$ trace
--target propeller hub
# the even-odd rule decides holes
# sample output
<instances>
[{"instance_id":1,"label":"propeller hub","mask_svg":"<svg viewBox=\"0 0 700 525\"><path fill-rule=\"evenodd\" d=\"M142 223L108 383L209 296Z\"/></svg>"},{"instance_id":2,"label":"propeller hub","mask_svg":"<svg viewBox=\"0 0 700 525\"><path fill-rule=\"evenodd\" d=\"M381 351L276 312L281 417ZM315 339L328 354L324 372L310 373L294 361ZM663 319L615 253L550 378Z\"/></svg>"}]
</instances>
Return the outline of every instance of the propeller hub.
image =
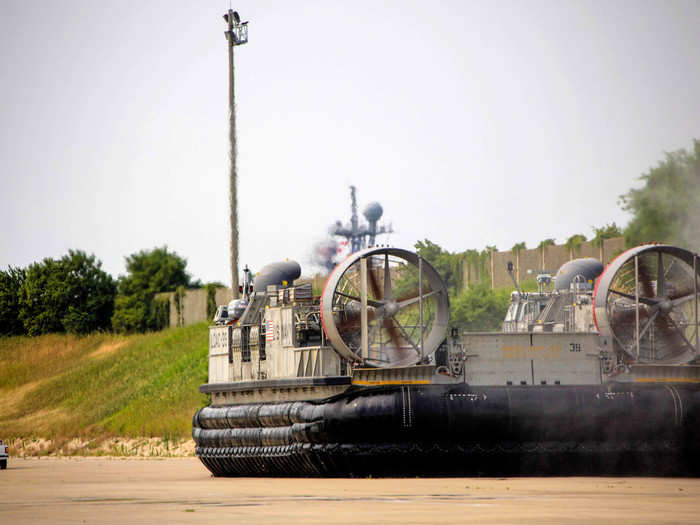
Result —
<instances>
[{"instance_id":1,"label":"propeller hub","mask_svg":"<svg viewBox=\"0 0 700 525\"><path fill-rule=\"evenodd\" d=\"M659 305L659 309L665 314L670 312L673 308L673 303L670 299L666 298L664 298L660 301Z\"/></svg>"},{"instance_id":2,"label":"propeller hub","mask_svg":"<svg viewBox=\"0 0 700 525\"><path fill-rule=\"evenodd\" d=\"M385 318L389 318L394 317L399 310L399 306L397 302L393 301L389 301L383 306L384 316Z\"/></svg>"}]
</instances>

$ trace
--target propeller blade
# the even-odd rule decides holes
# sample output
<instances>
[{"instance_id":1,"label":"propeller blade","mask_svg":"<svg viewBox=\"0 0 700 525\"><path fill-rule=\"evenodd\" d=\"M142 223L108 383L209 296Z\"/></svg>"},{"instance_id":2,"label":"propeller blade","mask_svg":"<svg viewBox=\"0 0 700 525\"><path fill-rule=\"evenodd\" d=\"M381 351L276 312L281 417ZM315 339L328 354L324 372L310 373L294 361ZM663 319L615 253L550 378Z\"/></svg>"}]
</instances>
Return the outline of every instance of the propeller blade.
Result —
<instances>
[{"instance_id":1,"label":"propeller blade","mask_svg":"<svg viewBox=\"0 0 700 525\"><path fill-rule=\"evenodd\" d=\"M401 303L415 298L416 300L419 295L417 288L413 290L408 292L395 299L396 302L400 304ZM438 292L433 292L433 290L429 287L423 288L423 298Z\"/></svg>"},{"instance_id":2,"label":"propeller blade","mask_svg":"<svg viewBox=\"0 0 700 525\"><path fill-rule=\"evenodd\" d=\"M389 264L389 254L385 254L384 269L384 292L383 299L387 301L391 301L393 297L391 283L391 278Z\"/></svg>"},{"instance_id":3,"label":"propeller blade","mask_svg":"<svg viewBox=\"0 0 700 525\"><path fill-rule=\"evenodd\" d=\"M664 316L666 317L672 326L676 333L676 337L679 337L688 347L691 351L695 351L694 345L690 343L690 342L685 335L683 331L673 319L670 315L666 314Z\"/></svg>"},{"instance_id":4,"label":"propeller blade","mask_svg":"<svg viewBox=\"0 0 700 525\"><path fill-rule=\"evenodd\" d=\"M663 314L658 316L655 324L658 328L658 334L654 343L654 349L655 357L664 359L679 352L674 352L674 349L678 349L681 348L683 343L681 338L671 323L670 319L667 315ZM663 355L659 355L660 350L668 350Z\"/></svg>"},{"instance_id":5,"label":"propeller blade","mask_svg":"<svg viewBox=\"0 0 700 525\"><path fill-rule=\"evenodd\" d=\"M680 287L671 291L668 291L668 298L671 299L676 305L676 300L680 300L680 304L681 303L693 298L695 295L695 291L692 285L692 282L688 283L687 282L687 286Z\"/></svg>"},{"instance_id":6,"label":"propeller blade","mask_svg":"<svg viewBox=\"0 0 700 525\"><path fill-rule=\"evenodd\" d=\"M401 301L397 301L399 308L405 307L420 301L420 296L416 296ZM439 292L437 291L432 291L423 294L423 300Z\"/></svg>"},{"instance_id":7,"label":"propeller blade","mask_svg":"<svg viewBox=\"0 0 700 525\"><path fill-rule=\"evenodd\" d=\"M639 281L642 287L643 295L648 298L655 297L654 291L651 282L651 273L650 269L647 264L647 258L640 256L638 259L639 277Z\"/></svg>"},{"instance_id":8,"label":"propeller blade","mask_svg":"<svg viewBox=\"0 0 700 525\"><path fill-rule=\"evenodd\" d=\"M401 339L399 334L396 328L393 323L391 318L385 318L383 321L383 326L389 335L391 341L395 348L401 348Z\"/></svg>"},{"instance_id":9,"label":"propeller blade","mask_svg":"<svg viewBox=\"0 0 700 525\"><path fill-rule=\"evenodd\" d=\"M613 326L620 327L621 325L634 327L636 320L636 314L634 310L630 309L612 311ZM649 314L646 308L640 308L639 314L640 324L645 320L649 318ZM634 328L632 332L632 337L634 337Z\"/></svg>"},{"instance_id":10,"label":"propeller blade","mask_svg":"<svg viewBox=\"0 0 700 525\"><path fill-rule=\"evenodd\" d=\"M367 272L370 286L372 292L375 298L379 300L383 298L374 272L371 264L370 264ZM369 261L370 263L372 259L370 257Z\"/></svg>"},{"instance_id":11,"label":"propeller blade","mask_svg":"<svg viewBox=\"0 0 700 525\"><path fill-rule=\"evenodd\" d=\"M407 339L408 343L410 343L412 347L402 346L401 343L401 336L398 331L395 322L392 318L386 318L383 322L383 326L387 331L394 346L386 351L393 366L403 366L417 363L419 353L415 348L411 340Z\"/></svg>"},{"instance_id":12,"label":"propeller blade","mask_svg":"<svg viewBox=\"0 0 700 525\"><path fill-rule=\"evenodd\" d=\"M620 296L630 299L633 301L637 300L634 295L622 292L618 290L613 289L609 289L609 292L613 293ZM651 306L655 305L660 301L656 299L650 299L640 296L639 298L639 302Z\"/></svg>"},{"instance_id":13,"label":"propeller blade","mask_svg":"<svg viewBox=\"0 0 700 525\"><path fill-rule=\"evenodd\" d=\"M666 292L665 280L663 260L662 252L660 251L658 252L657 275L657 297L664 297Z\"/></svg>"},{"instance_id":14,"label":"propeller blade","mask_svg":"<svg viewBox=\"0 0 700 525\"><path fill-rule=\"evenodd\" d=\"M357 330L359 331L361 324L361 314L359 310L356 312L346 313L343 320L337 323L338 331L342 333L350 329ZM374 308L367 308L368 323L370 323L376 318L376 313Z\"/></svg>"},{"instance_id":15,"label":"propeller blade","mask_svg":"<svg viewBox=\"0 0 700 525\"><path fill-rule=\"evenodd\" d=\"M349 299L355 301L359 302L360 304L361 300L359 297L351 295L336 291L335 294ZM367 303L368 305L376 308L381 307L383 303L376 301L372 299L368 298Z\"/></svg>"},{"instance_id":16,"label":"propeller blade","mask_svg":"<svg viewBox=\"0 0 700 525\"><path fill-rule=\"evenodd\" d=\"M679 295L679 296L672 299L672 303L673 307L675 307L681 305L690 300L694 299L696 296L694 292L686 295Z\"/></svg>"}]
</instances>

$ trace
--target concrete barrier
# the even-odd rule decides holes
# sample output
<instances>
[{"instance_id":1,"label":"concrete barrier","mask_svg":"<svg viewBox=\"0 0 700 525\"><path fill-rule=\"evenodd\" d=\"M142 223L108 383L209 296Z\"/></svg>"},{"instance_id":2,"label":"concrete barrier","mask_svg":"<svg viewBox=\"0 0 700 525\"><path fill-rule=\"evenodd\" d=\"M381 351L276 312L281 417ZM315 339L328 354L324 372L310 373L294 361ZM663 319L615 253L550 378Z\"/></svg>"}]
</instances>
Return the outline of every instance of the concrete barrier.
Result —
<instances>
[{"instance_id":1,"label":"concrete barrier","mask_svg":"<svg viewBox=\"0 0 700 525\"><path fill-rule=\"evenodd\" d=\"M553 245L546 247L544 251L533 249L521 250L517 255L510 250L492 252L492 256L486 258L485 264L478 264L465 260L462 265L463 279L463 289L483 282L495 288L512 286L512 282L506 268L508 261L512 261L514 265L514 271L518 282L534 279L535 273L528 274L528 270L536 271L545 270L554 275L561 265L572 259L584 257L590 257L598 259L604 264L608 264L616 255L624 251L624 240L621 236L605 240L602 247L593 246L590 241L582 243L574 252L570 252L564 245Z\"/></svg>"}]
</instances>

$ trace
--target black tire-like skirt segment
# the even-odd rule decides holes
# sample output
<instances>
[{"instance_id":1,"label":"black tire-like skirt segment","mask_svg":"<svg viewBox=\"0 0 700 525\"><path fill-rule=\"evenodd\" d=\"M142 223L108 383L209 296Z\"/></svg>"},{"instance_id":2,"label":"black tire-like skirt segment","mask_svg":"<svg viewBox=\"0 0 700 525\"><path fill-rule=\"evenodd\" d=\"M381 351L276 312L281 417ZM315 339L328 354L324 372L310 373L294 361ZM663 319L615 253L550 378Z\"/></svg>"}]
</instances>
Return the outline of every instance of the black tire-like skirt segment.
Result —
<instances>
[{"instance_id":1,"label":"black tire-like skirt segment","mask_svg":"<svg viewBox=\"0 0 700 525\"><path fill-rule=\"evenodd\" d=\"M214 476L359 476L492 475L595 475L610 474L699 475L700 467L700 387L692 384L615 384L580 386L472 387L468 385L432 385L353 388L328 400L204 407L193 416L193 433L197 455Z\"/></svg>"}]
</instances>

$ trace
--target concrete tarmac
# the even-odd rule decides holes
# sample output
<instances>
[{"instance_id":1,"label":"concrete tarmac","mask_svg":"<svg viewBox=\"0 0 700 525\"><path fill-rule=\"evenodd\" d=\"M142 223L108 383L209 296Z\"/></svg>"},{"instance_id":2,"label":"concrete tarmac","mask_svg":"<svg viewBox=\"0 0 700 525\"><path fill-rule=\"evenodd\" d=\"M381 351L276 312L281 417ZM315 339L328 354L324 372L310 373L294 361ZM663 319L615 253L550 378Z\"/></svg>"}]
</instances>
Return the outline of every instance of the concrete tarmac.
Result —
<instances>
[{"instance_id":1,"label":"concrete tarmac","mask_svg":"<svg viewBox=\"0 0 700 525\"><path fill-rule=\"evenodd\" d=\"M319 524L340 523L438 524L443 523L497 524L502 523L533 524L700 524L700 479L658 478L488 478L320 479L213 478L197 459L81 458L11 458L7 470L0 471L0 524L44 523L60 524L67 523L129 524L134 523L205 523L232 522L256 525L291 523Z\"/></svg>"}]
</instances>

